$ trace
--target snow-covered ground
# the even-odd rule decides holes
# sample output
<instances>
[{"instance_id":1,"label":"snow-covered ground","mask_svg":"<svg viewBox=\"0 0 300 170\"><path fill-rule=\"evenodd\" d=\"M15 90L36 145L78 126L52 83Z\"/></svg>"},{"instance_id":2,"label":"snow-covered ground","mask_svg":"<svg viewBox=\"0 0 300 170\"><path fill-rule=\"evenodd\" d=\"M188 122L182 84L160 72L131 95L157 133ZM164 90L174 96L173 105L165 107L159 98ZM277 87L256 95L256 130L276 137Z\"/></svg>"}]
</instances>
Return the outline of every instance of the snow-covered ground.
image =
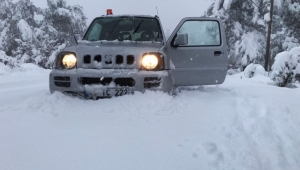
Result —
<instances>
[{"instance_id":1,"label":"snow-covered ground","mask_svg":"<svg viewBox=\"0 0 300 170\"><path fill-rule=\"evenodd\" d=\"M7 68L2 64L0 68L0 170L63 170L67 169L90 170L102 169L109 170L197 170L201 169L248 170L300 170L300 107L299 102L300 88L277 88L270 79L259 74L252 78L243 78L243 73L227 76L225 83L219 86L209 86L193 90L184 90L175 97L159 92L137 93L133 95L94 101L69 97L59 93L50 95L48 88L48 80L49 70L38 69L28 65L23 65L18 71Z\"/></svg>"}]
</instances>

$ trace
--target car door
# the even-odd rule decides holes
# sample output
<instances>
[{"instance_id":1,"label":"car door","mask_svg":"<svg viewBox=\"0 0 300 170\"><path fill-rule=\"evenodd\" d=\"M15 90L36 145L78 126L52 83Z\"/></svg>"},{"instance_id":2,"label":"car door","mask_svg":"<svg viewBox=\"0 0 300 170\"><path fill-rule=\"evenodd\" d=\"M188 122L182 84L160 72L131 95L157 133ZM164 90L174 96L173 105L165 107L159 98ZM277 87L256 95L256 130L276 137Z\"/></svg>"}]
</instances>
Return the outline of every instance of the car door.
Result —
<instances>
[{"instance_id":1,"label":"car door","mask_svg":"<svg viewBox=\"0 0 300 170\"><path fill-rule=\"evenodd\" d=\"M224 29L222 21L216 18L211 18L191 17L182 19L169 38L166 45L166 52L170 59L172 64L171 71L173 76L174 86L183 86L206 85L220 84L224 82L226 76L228 63L227 52L227 47ZM186 45L173 45L178 34L187 34L188 40Z\"/></svg>"}]
</instances>

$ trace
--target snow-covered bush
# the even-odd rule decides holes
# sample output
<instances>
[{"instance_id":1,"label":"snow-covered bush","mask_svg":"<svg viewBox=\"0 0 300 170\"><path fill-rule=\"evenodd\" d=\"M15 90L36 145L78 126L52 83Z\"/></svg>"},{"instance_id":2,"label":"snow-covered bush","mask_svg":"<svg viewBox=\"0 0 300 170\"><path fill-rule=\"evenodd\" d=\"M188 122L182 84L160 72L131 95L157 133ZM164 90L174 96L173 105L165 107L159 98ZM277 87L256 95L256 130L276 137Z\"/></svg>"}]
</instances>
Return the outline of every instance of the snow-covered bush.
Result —
<instances>
[{"instance_id":1,"label":"snow-covered bush","mask_svg":"<svg viewBox=\"0 0 300 170\"><path fill-rule=\"evenodd\" d=\"M0 50L0 63L2 63L7 66L12 67L16 66L17 64L16 60L14 59L16 58L12 58L6 55L4 51Z\"/></svg>"},{"instance_id":2,"label":"snow-covered bush","mask_svg":"<svg viewBox=\"0 0 300 170\"><path fill-rule=\"evenodd\" d=\"M273 64L272 68L271 79L276 82L277 85L281 87L286 87L288 84L296 82L295 81L295 75L299 73L300 73L300 65L298 64L300 61L300 47L296 47L289 51L290 52L285 51L280 53L276 55L274 64Z\"/></svg>"},{"instance_id":3,"label":"snow-covered bush","mask_svg":"<svg viewBox=\"0 0 300 170\"><path fill-rule=\"evenodd\" d=\"M245 68L244 73L244 77L249 78L251 78L259 74L261 75L265 75L266 73L265 69L259 64L254 64L252 63L250 64Z\"/></svg>"}]
</instances>

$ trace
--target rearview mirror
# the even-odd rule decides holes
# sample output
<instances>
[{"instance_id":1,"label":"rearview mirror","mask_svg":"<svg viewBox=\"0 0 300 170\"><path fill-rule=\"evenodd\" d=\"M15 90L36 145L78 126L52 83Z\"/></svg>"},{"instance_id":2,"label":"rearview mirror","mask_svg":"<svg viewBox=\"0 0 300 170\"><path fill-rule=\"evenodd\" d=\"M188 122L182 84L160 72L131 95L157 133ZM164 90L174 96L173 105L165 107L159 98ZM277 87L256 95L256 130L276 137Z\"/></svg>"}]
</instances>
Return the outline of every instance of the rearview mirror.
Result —
<instances>
[{"instance_id":1,"label":"rearview mirror","mask_svg":"<svg viewBox=\"0 0 300 170\"><path fill-rule=\"evenodd\" d=\"M182 33L178 33L176 39L175 37L174 45L178 46L179 45L188 45L188 34L186 33L180 34Z\"/></svg>"}]
</instances>

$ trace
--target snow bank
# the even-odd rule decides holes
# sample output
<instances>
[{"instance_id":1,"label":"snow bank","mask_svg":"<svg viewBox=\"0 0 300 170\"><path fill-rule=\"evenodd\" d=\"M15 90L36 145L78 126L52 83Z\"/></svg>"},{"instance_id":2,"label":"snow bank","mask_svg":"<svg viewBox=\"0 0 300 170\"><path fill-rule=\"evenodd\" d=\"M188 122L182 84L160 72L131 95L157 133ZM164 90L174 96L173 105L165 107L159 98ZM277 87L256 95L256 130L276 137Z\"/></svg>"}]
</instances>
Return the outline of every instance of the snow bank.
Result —
<instances>
[{"instance_id":1,"label":"snow bank","mask_svg":"<svg viewBox=\"0 0 300 170\"><path fill-rule=\"evenodd\" d=\"M41 68L34 64L29 63L19 64L21 65L14 67L16 68L11 68L7 65L3 64L5 63L0 62L0 76L3 75L8 75L14 73L30 72L45 71L45 69Z\"/></svg>"},{"instance_id":2,"label":"snow bank","mask_svg":"<svg viewBox=\"0 0 300 170\"><path fill-rule=\"evenodd\" d=\"M6 75L12 72L12 69L8 66L1 62L0 63L0 77L2 75Z\"/></svg>"},{"instance_id":3,"label":"snow bank","mask_svg":"<svg viewBox=\"0 0 300 170\"><path fill-rule=\"evenodd\" d=\"M17 68L18 71L25 72L31 72L45 70L41 68L34 64L30 63L24 63L26 64L21 64L19 68Z\"/></svg>"},{"instance_id":4,"label":"snow bank","mask_svg":"<svg viewBox=\"0 0 300 170\"><path fill-rule=\"evenodd\" d=\"M235 69L231 68L227 70L227 74L229 75L233 75L241 72L240 71L239 69Z\"/></svg>"},{"instance_id":5,"label":"snow bank","mask_svg":"<svg viewBox=\"0 0 300 170\"><path fill-rule=\"evenodd\" d=\"M254 64L252 63L250 64L245 68L244 73L244 77L249 78L251 78L258 75L262 75L265 76L266 74L266 72L264 68L259 64Z\"/></svg>"},{"instance_id":6,"label":"snow bank","mask_svg":"<svg viewBox=\"0 0 300 170\"><path fill-rule=\"evenodd\" d=\"M267 77L258 75L250 79L240 79L242 73L227 77L224 84L216 86L206 86L197 90L183 90L175 97L159 92L148 91L144 94L140 93L133 95L95 101L73 98L59 93L49 94L48 81L49 72L41 73L36 71L25 73L14 76L8 76L0 81L0 137L1 141L0 150L0 169L48 170L59 169L93 170L100 169L118 170L122 169L139 170L174 170L178 169L195 170L300 170L300 107L297 98L300 94L300 88L296 89L277 88L268 84L271 80Z\"/></svg>"}]
</instances>

